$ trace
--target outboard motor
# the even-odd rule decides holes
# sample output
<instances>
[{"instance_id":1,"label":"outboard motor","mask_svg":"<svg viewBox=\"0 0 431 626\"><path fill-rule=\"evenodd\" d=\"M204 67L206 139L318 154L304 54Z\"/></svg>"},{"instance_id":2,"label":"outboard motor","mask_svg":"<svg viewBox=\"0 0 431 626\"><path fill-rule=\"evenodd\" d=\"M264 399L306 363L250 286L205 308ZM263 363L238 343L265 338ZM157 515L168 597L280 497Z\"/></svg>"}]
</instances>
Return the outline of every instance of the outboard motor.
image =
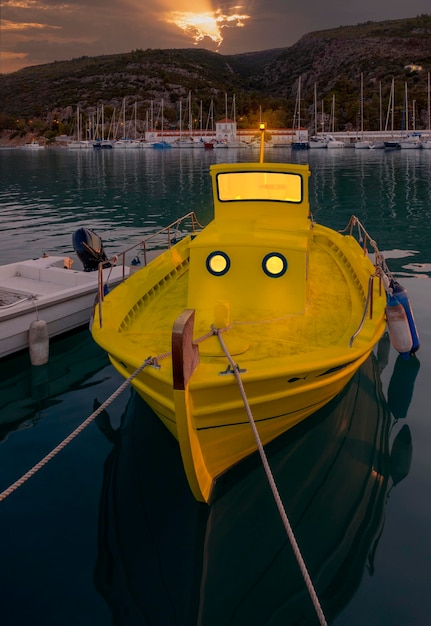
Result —
<instances>
[{"instance_id":1,"label":"outboard motor","mask_svg":"<svg viewBox=\"0 0 431 626\"><path fill-rule=\"evenodd\" d=\"M106 254L103 249L103 244L101 238L94 232L84 227L82 227L74 232L72 239L74 249L76 253L83 265L85 272L97 271L99 263L103 262L104 263L103 267L110 267L111 265L107 260Z\"/></svg>"}]
</instances>

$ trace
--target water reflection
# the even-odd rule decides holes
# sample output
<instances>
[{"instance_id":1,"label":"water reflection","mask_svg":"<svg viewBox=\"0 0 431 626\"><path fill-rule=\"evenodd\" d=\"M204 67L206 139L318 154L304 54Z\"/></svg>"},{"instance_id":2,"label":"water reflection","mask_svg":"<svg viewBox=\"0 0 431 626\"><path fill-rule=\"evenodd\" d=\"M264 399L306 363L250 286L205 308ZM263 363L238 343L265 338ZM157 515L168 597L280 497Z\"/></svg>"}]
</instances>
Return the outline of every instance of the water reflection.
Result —
<instances>
[{"instance_id":1,"label":"water reflection","mask_svg":"<svg viewBox=\"0 0 431 626\"><path fill-rule=\"evenodd\" d=\"M144 229L164 226L189 211L195 211L203 225L212 219L212 200L208 170L211 163L222 161L243 161L256 158L249 150L198 150L75 151L44 150L36 157L19 150L1 150L2 188L0 192L0 261L4 263L40 255L44 251L71 255L71 234L78 226L86 226L100 233L106 244L108 252L116 253L132 238L140 239ZM325 151L291 151L285 147L267 151L268 160L280 161L309 162L312 174L310 181L310 207L316 219L334 228L343 228L352 213L357 214L382 249L402 248L422 251L430 247L430 155L427 150L386 152L382 150L356 151L352 149ZM424 256L417 262L429 262Z\"/></svg>"},{"instance_id":2,"label":"water reflection","mask_svg":"<svg viewBox=\"0 0 431 626\"><path fill-rule=\"evenodd\" d=\"M68 391L87 388L91 385L87 382L109 362L106 353L92 341L89 331L85 330L68 335L50 343L50 359L47 364L39 366L31 366L28 353L24 352L2 360L0 364L0 442L4 441L11 432L34 426L43 417L43 413L50 407L61 404L61 396Z\"/></svg>"},{"instance_id":3,"label":"water reflection","mask_svg":"<svg viewBox=\"0 0 431 626\"><path fill-rule=\"evenodd\" d=\"M100 417L99 426L114 444L105 464L99 521L99 550L95 572L96 586L110 607L116 626L137 624L198 626L318 624L316 615L256 454L226 474L217 482L214 502L209 506L194 502L184 477L177 444L138 396L132 394L119 431L112 430L107 413ZM385 507L390 489L407 476L412 452L411 432L403 426L395 436L400 416L407 416L407 402L399 409L394 395L389 405L382 391L380 373L387 363L386 336L376 358L373 354L338 398L307 420L266 447L268 458L288 515L327 619L332 620L347 605L357 590L365 569L374 572L374 558L384 524ZM412 359L415 364L406 372L394 371L396 389L405 384L412 391L419 361Z\"/></svg>"}]
</instances>

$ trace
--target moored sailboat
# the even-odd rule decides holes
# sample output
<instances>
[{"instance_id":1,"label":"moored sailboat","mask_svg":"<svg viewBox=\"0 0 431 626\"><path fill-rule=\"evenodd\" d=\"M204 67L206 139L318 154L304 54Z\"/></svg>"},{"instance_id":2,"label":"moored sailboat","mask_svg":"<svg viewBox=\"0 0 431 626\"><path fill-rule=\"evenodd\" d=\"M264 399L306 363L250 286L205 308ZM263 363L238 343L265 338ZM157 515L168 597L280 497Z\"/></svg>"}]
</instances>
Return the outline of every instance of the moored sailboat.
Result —
<instances>
[{"instance_id":1,"label":"moored sailboat","mask_svg":"<svg viewBox=\"0 0 431 626\"><path fill-rule=\"evenodd\" d=\"M360 140L356 141L354 145L355 149L369 149L371 145L369 141L364 140L364 130L363 126L364 110L363 84L363 73L361 73L361 79L360 102L360 130L361 136Z\"/></svg>"}]
</instances>

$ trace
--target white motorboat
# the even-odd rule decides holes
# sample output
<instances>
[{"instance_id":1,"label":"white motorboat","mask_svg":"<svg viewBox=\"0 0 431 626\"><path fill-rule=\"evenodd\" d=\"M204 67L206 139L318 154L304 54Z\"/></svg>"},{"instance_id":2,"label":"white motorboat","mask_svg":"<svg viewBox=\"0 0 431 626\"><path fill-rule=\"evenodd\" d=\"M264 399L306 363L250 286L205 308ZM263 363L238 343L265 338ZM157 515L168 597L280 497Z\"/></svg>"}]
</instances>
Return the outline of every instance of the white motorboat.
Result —
<instances>
[{"instance_id":1,"label":"white motorboat","mask_svg":"<svg viewBox=\"0 0 431 626\"><path fill-rule=\"evenodd\" d=\"M88 229L82 228L75 232L73 239L76 253L84 265L84 269L78 270L72 269L73 260L68 257L44 255L40 258L11 263L0 267L0 326L1 330L0 353L1 358L29 347L29 330L32 322L41 321L45 322L49 338L65 333L73 329L89 324L98 292L98 272L103 272L103 282L107 290L123 280L128 273L128 267L110 265L99 269L99 265L106 260L100 237Z\"/></svg>"},{"instance_id":2,"label":"white motorboat","mask_svg":"<svg viewBox=\"0 0 431 626\"><path fill-rule=\"evenodd\" d=\"M346 144L342 141L338 140L335 139L333 135L327 135L326 138L327 149L335 149L344 148Z\"/></svg>"},{"instance_id":3,"label":"white motorboat","mask_svg":"<svg viewBox=\"0 0 431 626\"><path fill-rule=\"evenodd\" d=\"M371 143L367 141L363 140L360 140L354 143L354 148L357 149L370 149L371 147Z\"/></svg>"},{"instance_id":4,"label":"white motorboat","mask_svg":"<svg viewBox=\"0 0 431 626\"><path fill-rule=\"evenodd\" d=\"M26 143L23 147L25 148L23 149L34 150L38 150L43 149L46 147L44 145L40 144L37 140L33 139L30 143Z\"/></svg>"},{"instance_id":5,"label":"white motorboat","mask_svg":"<svg viewBox=\"0 0 431 626\"><path fill-rule=\"evenodd\" d=\"M327 147L327 141L317 136L311 136L309 139L308 143L308 147L311 149L326 149Z\"/></svg>"},{"instance_id":6,"label":"white motorboat","mask_svg":"<svg viewBox=\"0 0 431 626\"><path fill-rule=\"evenodd\" d=\"M400 147L402 149L420 149L422 146L422 142L419 135L407 135L407 136L403 138L399 141Z\"/></svg>"},{"instance_id":7,"label":"white motorboat","mask_svg":"<svg viewBox=\"0 0 431 626\"><path fill-rule=\"evenodd\" d=\"M132 139L124 138L125 139L120 139L113 142L113 148L118 149L137 149L141 147L141 143L140 141L136 139Z\"/></svg>"}]
</instances>

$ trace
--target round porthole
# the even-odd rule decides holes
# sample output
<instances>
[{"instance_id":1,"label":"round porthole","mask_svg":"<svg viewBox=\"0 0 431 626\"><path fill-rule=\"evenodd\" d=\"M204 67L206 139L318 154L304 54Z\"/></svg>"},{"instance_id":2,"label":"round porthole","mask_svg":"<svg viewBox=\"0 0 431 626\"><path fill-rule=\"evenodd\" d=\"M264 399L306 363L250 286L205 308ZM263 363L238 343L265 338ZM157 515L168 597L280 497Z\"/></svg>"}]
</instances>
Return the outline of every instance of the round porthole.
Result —
<instances>
[{"instance_id":1,"label":"round porthole","mask_svg":"<svg viewBox=\"0 0 431 626\"><path fill-rule=\"evenodd\" d=\"M229 271L230 267L230 260L227 254L221 251L217 251L212 253L207 257L206 264L208 271L212 274L216 276L221 276L225 274Z\"/></svg>"},{"instance_id":2,"label":"round porthole","mask_svg":"<svg viewBox=\"0 0 431 626\"><path fill-rule=\"evenodd\" d=\"M264 273L270 277L278 278L285 274L287 269L288 265L286 258L280 253L273 252L266 255L265 256L262 262L262 266Z\"/></svg>"}]
</instances>

